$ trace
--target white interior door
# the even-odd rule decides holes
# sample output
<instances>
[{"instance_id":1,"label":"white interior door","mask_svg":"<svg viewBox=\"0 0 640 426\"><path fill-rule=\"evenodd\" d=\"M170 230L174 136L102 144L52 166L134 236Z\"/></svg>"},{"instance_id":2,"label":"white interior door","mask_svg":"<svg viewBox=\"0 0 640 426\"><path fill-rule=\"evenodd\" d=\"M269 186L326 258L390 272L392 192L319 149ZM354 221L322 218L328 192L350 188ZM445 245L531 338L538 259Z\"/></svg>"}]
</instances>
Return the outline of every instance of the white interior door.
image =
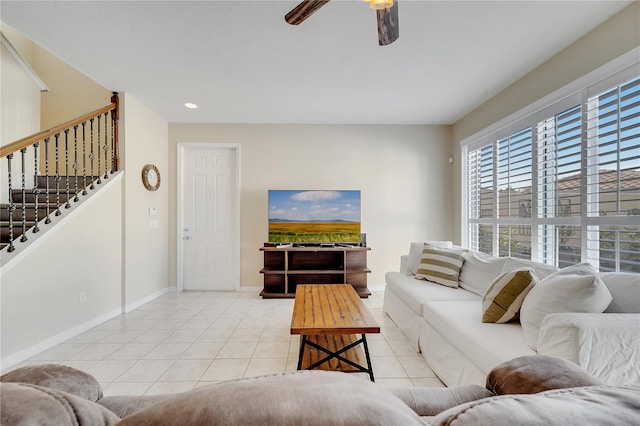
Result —
<instances>
[{"instance_id":1,"label":"white interior door","mask_svg":"<svg viewBox=\"0 0 640 426\"><path fill-rule=\"evenodd\" d=\"M178 254L179 275L181 275L182 286L178 285L179 289L219 291L239 289L239 259L237 250L238 222L238 161L237 148L229 147L220 147L204 144L183 144L179 147L180 153L181 180L178 197L181 211L179 215L178 232L179 243Z\"/></svg>"}]
</instances>

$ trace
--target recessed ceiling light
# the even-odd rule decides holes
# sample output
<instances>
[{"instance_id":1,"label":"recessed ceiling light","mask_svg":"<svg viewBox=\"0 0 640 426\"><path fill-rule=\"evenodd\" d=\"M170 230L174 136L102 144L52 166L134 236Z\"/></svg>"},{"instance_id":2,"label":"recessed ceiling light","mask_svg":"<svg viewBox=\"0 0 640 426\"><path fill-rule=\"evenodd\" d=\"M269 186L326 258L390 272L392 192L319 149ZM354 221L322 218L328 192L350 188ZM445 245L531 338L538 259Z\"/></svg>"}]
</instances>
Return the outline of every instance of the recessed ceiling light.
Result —
<instances>
[{"instance_id":1,"label":"recessed ceiling light","mask_svg":"<svg viewBox=\"0 0 640 426\"><path fill-rule=\"evenodd\" d=\"M199 107L195 104L190 102L188 102L184 104L185 107L191 109L195 109Z\"/></svg>"}]
</instances>

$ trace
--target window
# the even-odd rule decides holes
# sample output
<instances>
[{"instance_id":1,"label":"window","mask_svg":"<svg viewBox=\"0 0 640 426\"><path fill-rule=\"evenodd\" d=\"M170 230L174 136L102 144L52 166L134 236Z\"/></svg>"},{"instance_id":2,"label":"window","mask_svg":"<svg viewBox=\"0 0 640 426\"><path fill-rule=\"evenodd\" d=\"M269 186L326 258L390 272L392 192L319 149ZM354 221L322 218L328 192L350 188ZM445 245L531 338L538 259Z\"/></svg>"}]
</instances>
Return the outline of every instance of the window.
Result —
<instances>
[{"instance_id":1,"label":"window","mask_svg":"<svg viewBox=\"0 0 640 426\"><path fill-rule=\"evenodd\" d=\"M469 248L500 256L520 257L562 267L587 261L602 271L625 271L640 272L640 87L639 66L634 67L571 95L463 147L466 158L466 208L465 241Z\"/></svg>"}]
</instances>

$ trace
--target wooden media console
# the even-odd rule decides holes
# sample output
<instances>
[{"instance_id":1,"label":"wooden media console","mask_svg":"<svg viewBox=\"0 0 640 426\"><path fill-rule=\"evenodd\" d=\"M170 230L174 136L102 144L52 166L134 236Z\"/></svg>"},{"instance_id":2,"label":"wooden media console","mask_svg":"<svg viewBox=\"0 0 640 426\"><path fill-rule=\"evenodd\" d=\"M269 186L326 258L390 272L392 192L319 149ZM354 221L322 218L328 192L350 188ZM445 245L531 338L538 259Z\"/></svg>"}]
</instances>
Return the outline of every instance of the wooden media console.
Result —
<instances>
[{"instance_id":1,"label":"wooden media console","mask_svg":"<svg viewBox=\"0 0 640 426\"><path fill-rule=\"evenodd\" d=\"M297 247L293 246L279 247L266 244L260 249L264 254L264 266L261 270L264 280L264 288L260 294L263 298L291 298L295 297L297 285L310 284L351 284L359 296L364 298L372 294L367 287L367 277L371 271L367 266L367 254L370 249L369 247L350 246L341 246L321 247L317 246L305 247Z\"/></svg>"}]
</instances>

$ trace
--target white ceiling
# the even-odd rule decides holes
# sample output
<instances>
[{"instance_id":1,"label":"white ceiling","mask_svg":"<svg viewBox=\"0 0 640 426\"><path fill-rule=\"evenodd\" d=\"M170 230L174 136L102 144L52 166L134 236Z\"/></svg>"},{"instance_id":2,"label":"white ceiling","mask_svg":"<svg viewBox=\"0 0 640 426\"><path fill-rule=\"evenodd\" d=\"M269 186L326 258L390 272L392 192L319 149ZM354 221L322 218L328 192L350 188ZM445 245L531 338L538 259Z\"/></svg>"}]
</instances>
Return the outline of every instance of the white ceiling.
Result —
<instances>
[{"instance_id":1,"label":"white ceiling","mask_svg":"<svg viewBox=\"0 0 640 426\"><path fill-rule=\"evenodd\" d=\"M452 124L628 5L633 1L399 1L400 38L393 45L378 47L375 13L359 0L333 0L299 26L286 25L283 17L299 1L50 1L42 2L1 0L0 19L110 90L126 91L170 122L248 123ZM185 101L199 104L197 111L184 108Z\"/></svg>"}]
</instances>

